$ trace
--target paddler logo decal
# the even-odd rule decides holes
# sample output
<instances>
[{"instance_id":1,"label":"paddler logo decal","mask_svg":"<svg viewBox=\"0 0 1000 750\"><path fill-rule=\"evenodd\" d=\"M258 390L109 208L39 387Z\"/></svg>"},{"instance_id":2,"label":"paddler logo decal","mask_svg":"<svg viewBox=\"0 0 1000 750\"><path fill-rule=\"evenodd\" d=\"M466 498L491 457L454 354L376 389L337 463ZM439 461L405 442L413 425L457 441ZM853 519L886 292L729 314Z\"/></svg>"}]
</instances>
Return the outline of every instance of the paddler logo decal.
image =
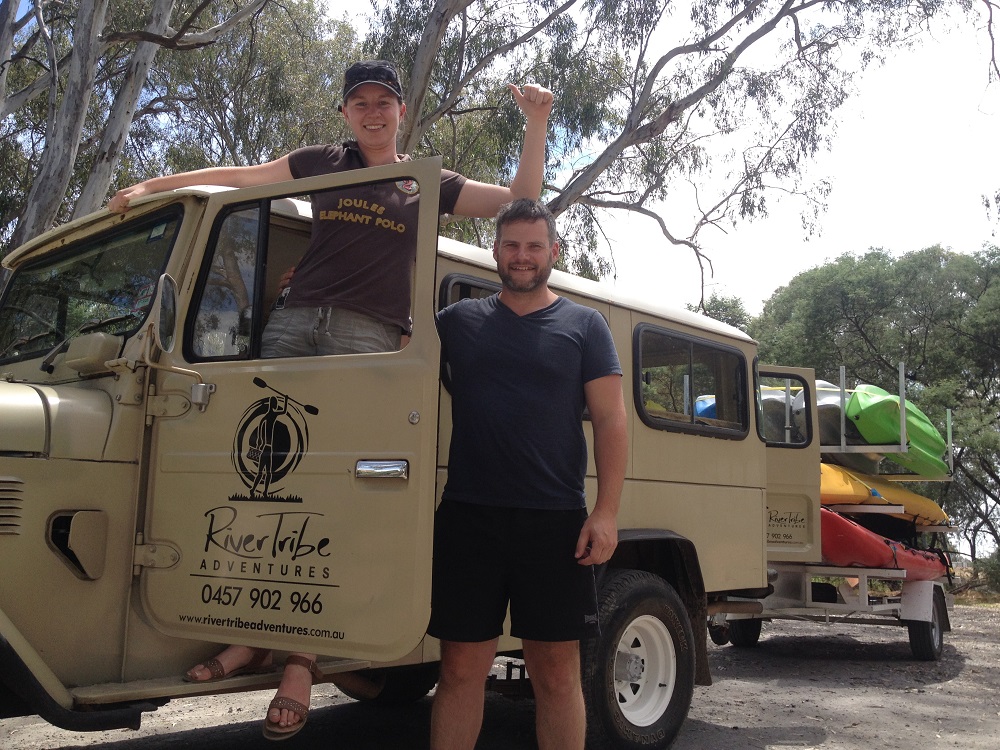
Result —
<instances>
[{"instance_id":1,"label":"paddler logo decal","mask_svg":"<svg viewBox=\"0 0 1000 750\"><path fill-rule=\"evenodd\" d=\"M315 406L302 403L270 386L262 378L254 377L252 382L260 388L270 390L272 394L258 400L248 406L241 418L234 439L232 459L240 479L249 490L249 496L241 495L230 496L230 501L265 500L273 502L302 502L301 497L280 495L281 481L295 469L308 449L309 436L306 415L316 415L320 412Z\"/></svg>"}]
</instances>

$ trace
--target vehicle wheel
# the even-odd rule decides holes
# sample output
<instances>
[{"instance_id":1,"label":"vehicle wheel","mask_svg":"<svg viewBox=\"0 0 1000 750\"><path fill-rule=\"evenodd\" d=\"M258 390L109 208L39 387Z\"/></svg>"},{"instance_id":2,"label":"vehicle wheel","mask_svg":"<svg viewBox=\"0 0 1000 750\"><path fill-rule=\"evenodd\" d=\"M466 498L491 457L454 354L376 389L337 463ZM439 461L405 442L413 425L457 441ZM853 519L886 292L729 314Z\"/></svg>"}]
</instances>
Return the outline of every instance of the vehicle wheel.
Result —
<instances>
[{"instance_id":1,"label":"vehicle wheel","mask_svg":"<svg viewBox=\"0 0 1000 750\"><path fill-rule=\"evenodd\" d=\"M729 643L730 639L730 633L729 624L728 622L724 624L708 624L708 631L710 638L715 645L723 646Z\"/></svg>"},{"instance_id":2,"label":"vehicle wheel","mask_svg":"<svg viewBox=\"0 0 1000 750\"><path fill-rule=\"evenodd\" d=\"M757 645L761 636L762 623L762 619L740 619L728 621L730 641L734 647L744 648L753 647Z\"/></svg>"},{"instance_id":3,"label":"vehicle wheel","mask_svg":"<svg viewBox=\"0 0 1000 750\"><path fill-rule=\"evenodd\" d=\"M689 711L694 685L694 639L689 615L674 589L660 577L644 571L628 570L614 573L598 592L601 635L581 643L583 688L587 714L588 747L592 750L617 750L629 748L667 748L671 743Z\"/></svg>"},{"instance_id":4,"label":"vehicle wheel","mask_svg":"<svg viewBox=\"0 0 1000 750\"><path fill-rule=\"evenodd\" d=\"M379 669L363 670L334 677L333 682L344 694L353 699L361 701L373 701L380 704L396 706L414 702L424 697L436 684L439 674L439 664L435 662L410 666Z\"/></svg>"},{"instance_id":5,"label":"vehicle wheel","mask_svg":"<svg viewBox=\"0 0 1000 750\"><path fill-rule=\"evenodd\" d=\"M916 659L926 661L935 661L940 660L943 650L944 629L943 625L945 618L944 610L945 606L944 597L936 589L932 611L932 618L931 622L907 620L907 625L911 650Z\"/></svg>"}]
</instances>

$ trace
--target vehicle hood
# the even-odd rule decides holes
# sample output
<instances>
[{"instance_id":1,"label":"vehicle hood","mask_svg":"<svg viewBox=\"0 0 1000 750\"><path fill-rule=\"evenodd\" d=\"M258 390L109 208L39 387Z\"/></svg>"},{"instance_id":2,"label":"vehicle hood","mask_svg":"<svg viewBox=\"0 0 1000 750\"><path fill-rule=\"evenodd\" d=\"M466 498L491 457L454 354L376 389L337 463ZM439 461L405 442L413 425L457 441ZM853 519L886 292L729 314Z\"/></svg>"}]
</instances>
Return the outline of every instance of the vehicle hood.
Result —
<instances>
[{"instance_id":1,"label":"vehicle hood","mask_svg":"<svg viewBox=\"0 0 1000 750\"><path fill-rule=\"evenodd\" d=\"M110 396L102 391L63 386L56 387L0 382L0 454L26 455L89 460L101 460L110 428L113 410Z\"/></svg>"}]
</instances>

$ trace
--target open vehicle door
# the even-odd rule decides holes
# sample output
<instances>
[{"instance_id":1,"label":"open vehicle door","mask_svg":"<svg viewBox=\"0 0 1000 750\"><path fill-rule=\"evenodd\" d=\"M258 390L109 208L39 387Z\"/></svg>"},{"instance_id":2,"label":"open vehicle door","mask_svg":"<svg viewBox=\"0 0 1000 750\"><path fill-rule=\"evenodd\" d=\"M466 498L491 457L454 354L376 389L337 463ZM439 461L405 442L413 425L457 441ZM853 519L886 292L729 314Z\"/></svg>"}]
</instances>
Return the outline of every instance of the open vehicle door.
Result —
<instances>
[{"instance_id":1,"label":"open vehicle door","mask_svg":"<svg viewBox=\"0 0 1000 750\"><path fill-rule=\"evenodd\" d=\"M811 369L758 365L758 429L766 444L767 552L769 561L817 562L821 561L819 480L820 476L820 442L816 433L815 376Z\"/></svg>"},{"instance_id":2,"label":"open vehicle door","mask_svg":"<svg viewBox=\"0 0 1000 750\"><path fill-rule=\"evenodd\" d=\"M439 345L433 318L440 173L439 158L211 195L195 247L206 251L172 267L177 280L179 341L160 354L148 410L151 440L145 530L137 550L144 610L160 631L177 637L298 650L355 659L390 660L409 654L423 637L429 614L438 403ZM353 185L339 220L370 224L376 240L402 231L419 234L413 281L413 337L401 350L389 353L266 359L260 357L260 335L278 292L278 278L297 261L308 241L309 222L300 205L287 198ZM363 198L365 186L385 180L409 195L420 194L418 227L402 227L382 218L379 205Z\"/></svg>"}]
</instances>

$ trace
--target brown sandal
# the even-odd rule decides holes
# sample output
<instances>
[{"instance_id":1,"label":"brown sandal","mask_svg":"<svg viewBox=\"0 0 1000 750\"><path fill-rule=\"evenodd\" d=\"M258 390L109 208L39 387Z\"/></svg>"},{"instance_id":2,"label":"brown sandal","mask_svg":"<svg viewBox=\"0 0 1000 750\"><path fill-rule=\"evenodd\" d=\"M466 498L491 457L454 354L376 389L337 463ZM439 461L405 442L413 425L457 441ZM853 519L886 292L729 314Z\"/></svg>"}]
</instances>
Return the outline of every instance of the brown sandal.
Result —
<instances>
[{"instance_id":1,"label":"brown sandal","mask_svg":"<svg viewBox=\"0 0 1000 750\"><path fill-rule=\"evenodd\" d=\"M241 675L258 673L271 666L270 658L272 650L264 648L253 648L251 658L245 665L236 668L227 673L222 664L215 656L200 664L210 672L210 678L204 679L197 679L190 676L190 670L182 676L185 681L195 683L206 683L218 681Z\"/></svg>"},{"instance_id":2,"label":"brown sandal","mask_svg":"<svg viewBox=\"0 0 1000 750\"><path fill-rule=\"evenodd\" d=\"M309 711L309 706L304 705L293 699L277 695L269 704L263 728L263 737L272 740L282 740L287 739L299 732L305 725ZM314 683L324 678L315 661L293 654L287 657L285 665L291 664L305 668L311 673ZM269 719L269 713L273 709L293 711L301 717L301 721L290 727L282 727L279 723L273 722Z\"/></svg>"}]
</instances>

